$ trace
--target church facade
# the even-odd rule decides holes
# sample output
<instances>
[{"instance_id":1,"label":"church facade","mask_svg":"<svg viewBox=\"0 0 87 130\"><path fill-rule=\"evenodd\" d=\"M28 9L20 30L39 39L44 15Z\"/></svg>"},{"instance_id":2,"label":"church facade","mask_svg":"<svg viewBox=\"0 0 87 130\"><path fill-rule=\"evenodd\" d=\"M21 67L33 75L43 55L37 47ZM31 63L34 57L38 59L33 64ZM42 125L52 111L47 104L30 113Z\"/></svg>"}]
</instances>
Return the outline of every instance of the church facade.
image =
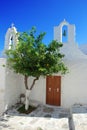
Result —
<instances>
[{"instance_id":1,"label":"church facade","mask_svg":"<svg viewBox=\"0 0 87 130\"><path fill-rule=\"evenodd\" d=\"M65 75L56 74L52 76L45 77L41 77L36 83L31 93L31 101L35 101L36 103L52 105L57 106L68 107L68 108L75 104L87 104L87 55L83 54L79 49L77 44L75 40L75 25L73 25L69 24L66 20L63 20L59 25L54 27L54 40L56 40L60 42L63 42L63 46L61 50L62 53L65 54L64 62L69 69L69 73L68 73ZM2 75L0 78L0 96L1 94L0 102L0 106L2 106L0 111L2 112L6 109L13 105L19 101L20 94L25 93L24 81L23 76L14 73L10 70L7 68L2 67L3 64L6 64L6 58L0 58L0 75ZM5 49L10 49L11 44L13 44L15 49L15 45L17 44L17 34L16 36L17 31L15 27L12 24L12 27L8 29L5 38ZM33 79L33 77L30 77L29 81L29 85L30 85Z\"/></svg>"}]
</instances>

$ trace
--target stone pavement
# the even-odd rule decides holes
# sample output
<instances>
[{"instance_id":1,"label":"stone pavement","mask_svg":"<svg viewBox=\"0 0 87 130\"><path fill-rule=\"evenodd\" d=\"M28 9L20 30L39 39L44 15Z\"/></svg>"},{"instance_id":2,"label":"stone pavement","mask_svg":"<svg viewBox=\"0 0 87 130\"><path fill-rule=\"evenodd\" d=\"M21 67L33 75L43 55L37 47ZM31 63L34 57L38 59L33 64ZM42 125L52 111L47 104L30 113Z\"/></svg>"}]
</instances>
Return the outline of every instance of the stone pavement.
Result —
<instances>
[{"instance_id":1,"label":"stone pavement","mask_svg":"<svg viewBox=\"0 0 87 130\"><path fill-rule=\"evenodd\" d=\"M45 106L39 105L36 110L29 114L20 114L18 113L16 108L14 107L8 110L4 115L0 117L0 130L87 130L87 105L75 105L69 110L70 109L65 109L61 107Z\"/></svg>"},{"instance_id":2,"label":"stone pavement","mask_svg":"<svg viewBox=\"0 0 87 130\"><path fill-rule=\"evenodd\" d=\"M59 107L42 106L39 106L36 110L31 113L26 115L27 114L19 114L14 108L8 111L4 116L0 117L0 130L71 130L69 125L69 110Z\"/></svg>"},{"instance_id":3,"label":"stone pavement","mask_svg":"<svg viewBox=\"0 0 87 130\"><path fill-rule=\"evenodd\" d=\"M77 106L73 106L72 109L73 123L74 121L75 130L87 130L87 105L75 105Z\"/></svg>"}]
</instances>

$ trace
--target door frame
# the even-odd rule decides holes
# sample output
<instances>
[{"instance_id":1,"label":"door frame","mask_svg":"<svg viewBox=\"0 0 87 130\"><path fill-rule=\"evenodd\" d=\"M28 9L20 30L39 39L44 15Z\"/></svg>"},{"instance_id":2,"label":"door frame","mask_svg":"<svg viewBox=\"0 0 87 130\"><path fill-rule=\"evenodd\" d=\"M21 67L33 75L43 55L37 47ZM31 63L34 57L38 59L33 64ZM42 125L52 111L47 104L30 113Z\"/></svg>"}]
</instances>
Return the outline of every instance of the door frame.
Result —
<instances>
[{"instance_id":1,"label":"door frame","mask_svg":"<svg viewBox=\"0 0 87 130\"><path fill-rule=\"evenodd\" d=\"M59 105L52 105L55 106L61 106L61 76L60 76L54 75L56 76L47 76L46 79L46 104L49 105L51 104L48 104L48 97L47 99L48 95L48 91L47 84L48 86L47 77L59 77L60 79L60 80L59 93Z\"/></svg>"}]
</instances>

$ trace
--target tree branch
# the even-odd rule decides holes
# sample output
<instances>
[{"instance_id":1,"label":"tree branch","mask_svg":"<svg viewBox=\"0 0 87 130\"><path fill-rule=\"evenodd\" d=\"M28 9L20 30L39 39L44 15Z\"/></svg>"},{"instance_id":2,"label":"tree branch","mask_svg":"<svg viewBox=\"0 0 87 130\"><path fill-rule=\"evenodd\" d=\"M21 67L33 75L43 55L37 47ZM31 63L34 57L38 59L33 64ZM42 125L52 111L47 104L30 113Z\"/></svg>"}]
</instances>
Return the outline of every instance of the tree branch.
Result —
<instances>
[{"instance_id":1,"label":"tree branch","mask_svg":"<svg viewBox=\"0 0 87 130\"><path fill-rule=\"evenodd\" d=\"M26 89L28 89L28 76L25 75L24 77L24 81Z\"/></svg>"},{"instance_id":2,"label":"tree branch","mask_svg":"<svg viewBox=\"0 0 87 130\"><path fill-rule=\"evenodd\" d=\"M31 91L34 86L36 81L37 80L39 79L39 77L36 77L33 81L32 85L31 85L30 89Z\"/></svg>"}]
</instances>

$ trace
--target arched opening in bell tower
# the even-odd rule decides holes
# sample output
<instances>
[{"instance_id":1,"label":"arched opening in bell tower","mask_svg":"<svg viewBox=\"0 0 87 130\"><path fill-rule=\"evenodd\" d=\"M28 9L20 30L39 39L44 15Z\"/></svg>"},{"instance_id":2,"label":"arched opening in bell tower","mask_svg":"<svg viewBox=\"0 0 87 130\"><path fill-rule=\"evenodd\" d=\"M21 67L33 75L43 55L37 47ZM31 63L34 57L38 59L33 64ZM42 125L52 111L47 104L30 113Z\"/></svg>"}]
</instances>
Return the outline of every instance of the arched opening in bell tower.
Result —
<instances>
[{"instance_id":1,"label":"arched opening in bell tower","mask_svg":"<svg viewBox=\"0 0 87 130\"><path fill-rule=\"evenodd\" d=\"M66 25L65 24L62 28L62 41L63 43L67 43L68 41L68 26Z\"/></svg>"},{"instance_id":2,"label":"arched opening in bell tower","mask_svg":"<svg viewBox=\"0 0 87 130\"><path fill-rule=\"evenodd\" d=\"M13 45L13 36L11 34L9 41L9 49L11 49Z\"/></svg>"}]
</instances>

